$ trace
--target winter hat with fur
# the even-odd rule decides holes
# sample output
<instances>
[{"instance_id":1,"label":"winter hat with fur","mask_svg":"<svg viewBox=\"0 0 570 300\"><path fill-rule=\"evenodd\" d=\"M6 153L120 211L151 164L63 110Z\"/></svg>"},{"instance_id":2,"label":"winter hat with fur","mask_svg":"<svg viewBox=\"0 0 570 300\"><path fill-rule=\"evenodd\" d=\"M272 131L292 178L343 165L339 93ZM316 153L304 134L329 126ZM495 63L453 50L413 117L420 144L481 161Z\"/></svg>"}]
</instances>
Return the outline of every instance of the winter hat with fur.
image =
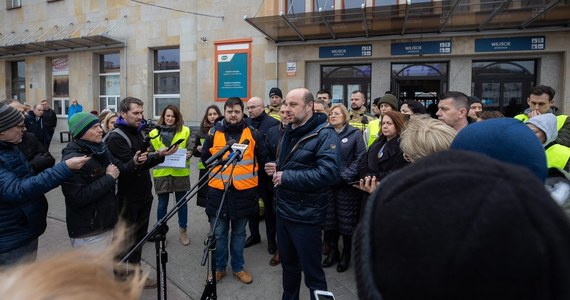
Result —
<instances>
[{"instance_id":1,"label":"winter hat with fur","mask_svg":"<svg viewBox=\"0 0 570 300\"><path fill-rule=\"evenodd\" d=\"M481 154L464 151L443 151L420 160L386 178L369 199L360 224L354 236L354 253L356 277L359 299L450 299L500 300L509 299L557 300L570 299L570 223L568 218L550 197L543 184L528 169L496 160Z\"/></svg>"}]
</instances>

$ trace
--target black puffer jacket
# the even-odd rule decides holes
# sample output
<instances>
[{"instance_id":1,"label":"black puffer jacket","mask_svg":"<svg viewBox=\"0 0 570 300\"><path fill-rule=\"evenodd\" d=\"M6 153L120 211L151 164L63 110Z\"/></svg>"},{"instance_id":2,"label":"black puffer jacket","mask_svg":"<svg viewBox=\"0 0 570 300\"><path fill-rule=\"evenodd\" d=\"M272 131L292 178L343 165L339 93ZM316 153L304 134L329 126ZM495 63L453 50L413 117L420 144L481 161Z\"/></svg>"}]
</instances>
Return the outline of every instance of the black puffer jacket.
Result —
<instances>
[{"instance_id":1,"label":"black puffer jacket","mask_svg":"<svg viewBox=\"0 0 570 300\"><path fill-rule=\"evenodd\" d=\"M366 176L376 176L378 182L380 181L390 173L403 167L409 164L403 157L403 152L400 148L399 135L389 140L384 136L382 136L375 141L369 148L365 158L363 160L361 165L360 176L362 178Z\"/></svg>"},{"instance_id":2,"label":"black puffer jacket","mask_svg":"<svg viewBox=\"0 0 570 300\"><path fill-rule=\"evenodd\" d=\"M291 221L309 224L324 224L327 205L327 190L339 181L341 149L339 137L332 127L326 123L327 115L320 113L316 113L302 126L293 129L291 123L287 128L282 139L277 156L277 171L283 171L282 182L275 190L275 211L278 216Z\"/></svg>"},{"instance_id":3,"label":"black puffer jacket","mask_svg":"<svg viewBox=\"0 0 570 300\"><path fill-rule=\"evenodd\" d=\"M93 156L81 169L73 172L73 176L62 185L62 190L65 197L66 209L66 220L68 233L71 238L76 238L95 235L113 228L117 221L118 215L118 200L115 194L115 190L116 180L110 175L106 175L106 169L109 164L108 153L100 155L94 155L92 151L88 148L82 148L76 142L71 142L62 151L62 159L66 159L85 155L93 155Z\"/></svg>"},{"instance_id":4,"label":"black puffer jacket","mask_svg":"<svg viewBox=\"0 0 570 300\"><path fill-rule=\"evenodd\" d=\"M40 236L45 230L48 204L44 194L61 184L72 175L72 171L62 162L34 176L33 169L15 145L0 141L0 254L17 248Z\"/></svg>"}]
</instances>

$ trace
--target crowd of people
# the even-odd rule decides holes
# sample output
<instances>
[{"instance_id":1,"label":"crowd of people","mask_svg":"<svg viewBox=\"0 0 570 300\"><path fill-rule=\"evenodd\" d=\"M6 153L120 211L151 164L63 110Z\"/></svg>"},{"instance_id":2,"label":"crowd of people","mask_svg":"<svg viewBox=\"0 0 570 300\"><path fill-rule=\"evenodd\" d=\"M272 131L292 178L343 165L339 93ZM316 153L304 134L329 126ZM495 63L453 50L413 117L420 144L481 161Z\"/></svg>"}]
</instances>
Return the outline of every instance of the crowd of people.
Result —
<instances>
[{"instance_id":1,"label":"crowd of people","mask_svg":"<svg viewBox=\"0 0 570 300\"><path fill-rule=\"evenodd\" d=\"M199 157L200 178L211 168L213 176L197 192L197 204L204 208L216 241L215 270L209 280L223 281L228 268L239 281L249 285L255 278L246 268L244 250L264 240L258 226L263 212L270 266L282 265L283 299L298 299L302 275L313 299L315 290L328 290L324 269L336 266L336 272L345 272L354 263L360 297L370 299L415 298L428 295L430 299L461 298L461 291L476 289L473 299L502 299L506 295L538 295L536 299L568 299L570 274L570 121L566 115L556 115L555 90L542 84L530 90L527 110L511 119L488 109L479 98L454 91L442 93L434 119L420 101L400 99L388 92L372 101L370 113L365 91L351 92L350 109L332 99L330 91L321 90L314 94L306 88L291 89L284 97L280 88L271 88L267 106L261 97L227 99L221 111L217 105L207 107L194 140L178 106L165 106L155 127L147 133L142 100L128 96L120 102L119 112L103 111L98 115L77 111L67 121L73 138L63 150L62 162L57 164L47 150L55 127L47 102L37 105L25 118L20 102L8 101L0 106L1 204L3 232L0 236L0 266L14 265L23 259L34 260L38 236L44 232L47 204L43 193L61 185L66 205L67 228L72 246L103 254L112 243L116 224L122 218L134 231L127 238L132 246L146 236L154 194L158 197L157 220L165 217L171 193L179 204L190 187L190 157ZM140 247L126 259L127 264L114 270L117 279L127 281L144 279L144 287L156 287L156 280L140 276ZM188 210L186 203L178 210L179 240L184 247L190 244ZM237 154L227 150L231 144L247 145ZM490 270L495 270L494 281L484 276ZM529 254L534 262L520 263Z\"/></svg>"}]
</instances>

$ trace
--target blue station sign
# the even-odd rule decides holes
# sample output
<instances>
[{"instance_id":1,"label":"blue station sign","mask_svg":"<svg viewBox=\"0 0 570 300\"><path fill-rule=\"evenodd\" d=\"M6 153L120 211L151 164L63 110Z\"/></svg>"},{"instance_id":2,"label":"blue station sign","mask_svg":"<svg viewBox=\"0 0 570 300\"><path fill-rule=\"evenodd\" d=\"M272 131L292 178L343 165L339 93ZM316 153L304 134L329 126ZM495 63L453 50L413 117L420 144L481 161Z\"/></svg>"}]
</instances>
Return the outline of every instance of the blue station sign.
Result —
<instances>
[{"instance_id":1,"label":"blue station sign","mask_svg":"<svg viewBox=\"0 0 570 300\"><path fill-rule=\"evenodd\" d=\"M319 58L334 58L357 57L370 57L372 54L372 45L348 45L344 46L319 47Z\"/></svg>"},{"instance_id":2,"label":"blue station sign","mask_svg":"<svg viewBox=\"0 0 570 300\"><path fill-rule=\"evenodd\" d=\"M391 55L412 55L435 54L450 54L452 51L452 42L449 40L445 41L426 41L418 42L396 43L391 43Z\"/></svg>"},{"instance_id":3,"label":"blue station sign","mask_svg":"<svg viewBox=\"0 0 570 300\"><path fill-rule=\"evenodd\" d=\"M512 51L544 50L546 45L546 40L545 36L530 36L526 37L517 37L475 39L475 52L489 52Z\"/></svg>"}]
</instances>

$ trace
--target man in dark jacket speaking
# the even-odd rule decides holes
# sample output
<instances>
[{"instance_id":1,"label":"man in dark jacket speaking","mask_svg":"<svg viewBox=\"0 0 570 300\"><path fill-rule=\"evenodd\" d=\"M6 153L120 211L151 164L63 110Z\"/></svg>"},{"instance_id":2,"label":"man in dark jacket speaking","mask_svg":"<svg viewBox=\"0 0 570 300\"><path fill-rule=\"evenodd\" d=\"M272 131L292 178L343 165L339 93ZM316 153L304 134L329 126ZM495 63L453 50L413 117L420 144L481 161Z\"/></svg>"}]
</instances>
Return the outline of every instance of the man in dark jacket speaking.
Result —
<instances>
[{"instance_id":1,"label":"man in dark jacket speaking","mask_svg":"<svg viewBox=\"0 0 570 300\"><path fill-rule=\"evenodd\" d=\"M265 170L272 177L275 188L275 209L277 221L277 237L283 272L283 299L299 299L301 271L304 272L305 282L314 300L313 290L327 290L326 278L321 263L322 254L321 227L325 220L327 205L327 190L339 180L340 152L340 141L333 127L328 126L326 114L313 114L314 98L309 90L302 88L290 90L285 99L286 108L285 112L291 119L282 139L278 150L276 163L266 163Z\"/></svg>"}]
</instances>

